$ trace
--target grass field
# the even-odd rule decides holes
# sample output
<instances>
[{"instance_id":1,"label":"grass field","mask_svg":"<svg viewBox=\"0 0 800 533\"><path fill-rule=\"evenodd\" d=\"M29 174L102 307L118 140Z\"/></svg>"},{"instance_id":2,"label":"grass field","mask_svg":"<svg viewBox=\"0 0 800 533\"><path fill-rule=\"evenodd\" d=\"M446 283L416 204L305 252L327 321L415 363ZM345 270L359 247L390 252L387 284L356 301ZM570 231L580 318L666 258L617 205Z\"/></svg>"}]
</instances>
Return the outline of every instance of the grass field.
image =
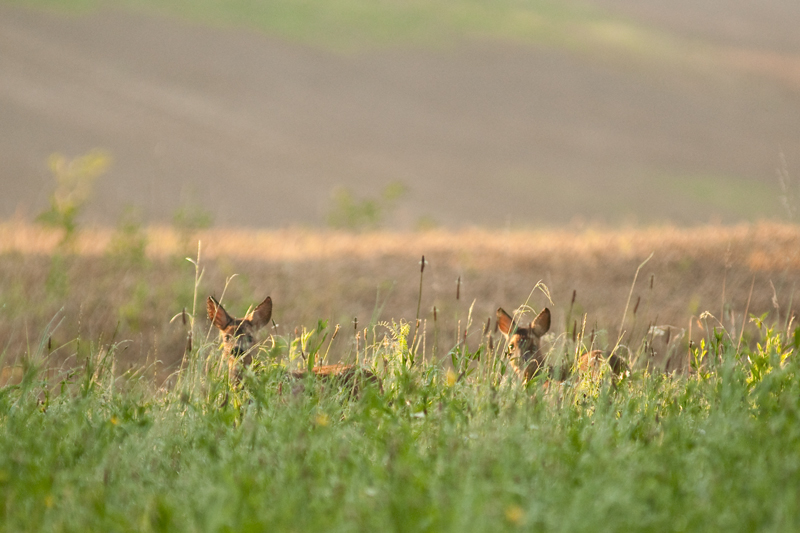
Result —
<instances>
[{"instance_id":1,"label":"grass field","mask_svg":"<svg viewBox=\"0 0 800 533\"><path fill-rule=\"evenodd\" d=\"M219 353L215 343L196 343L166 387L159 387L146 368L120 374L116 362L123 343L92 344L78 367L52 369L47 351L47 331L23 361L18 384L0 389L0 478L2 529L9 531L266 531L709 531L795 531L800 523L800 375L797 361L800 329L777 329L758 322L757 344L737 346L736 337L718 327L692 349L688 369L674 375L635 369L615 385L606 374L575 376L563 383L536 379L526 389L509 371L500 352L490 350L486 341L472 347L448 345L447 366L432 360L409 362L414 356L408 327L392 326L386 336L362 345L357 358L383 376L383 392L368 386L357 399L334 386L309 383L300 394L268 356L297 357L298 342L279 337L237 389L216 370Z\"/></svg>"},{"instance_id":2,"label":"grass field","mask_svg":"<svg viewBox=\"0 0 800 533\"><path fill-rule=\"evenodd\" d=\"M796 530L800 522L800 378L797 359L800 337L793 311L799 234L795 226L769 224L723 228L494 234L483 230L408 234L211 230L191 235L163 227L126 232L84 229L70 246L59 245L59 233L10 222L0 229L4 388L0 389L0 486L3 530L284 531L621 531ZM536 310L549 305L555 318L547 344L552 355L570 362L587 347L615 348L632 370L616 383L607 373L574 375L562 383L540 376L525 387L506 364L502 337L484 329L485 320L500 305L510 309L527 303ZM270 293L275 301L275 323L240 387L230 384L201 304L206 294L223 295L225 306L237 316ZM355 361L374 370L383 379L383 392L369 386L356 398L332 384L307 383L303 392L286 380L284 368L297 368L314 359ZM198 269L182 257L195 252L198 237L203 244ZM671 331L672 340L658 339L652 324ZM193 331L192 349L184 354L187 330ZM419 297L421 254L427 257ZM416 305L422 322L415 335Z\"/></svg>"},{"instance_id":3,"label":"grass field","mask_svg":"<svg viewBox=\"0 0 800 533\"><path fill-rule=\"evenodd\" d=\"M89 195L79 201L56 191L44 219L68 234L15 220L0 226L0 531L797 531L800 527L800 332L795 298L800 271L800 230L794 225L771 222L690 228L517 230L512 227L408 232L376 231L198 229L203 223L148 228L123 217L118 229L83 227L78 216ZM463 41L567 50L571 57L598 59L669 78L678 70L712 77L746 73L779 80L791 92L799 85L797 57L679 38L577 3L529 0L411 2L352 0L321 2L170 1L12 0L8 4L78 11L100 9L158 12L205 23L252 29L308 49L336 50L328 59L377 47L431 50ZM778 192L712 171L663 178L663 193L688 195L682 208L711 214L718 208L745 217L776 213ZM273 323L260 333L256 363L231 380L203 305L208 294L217 297L238 317L269 294L275 303ZM543 373L526 384L512 371L493 317L500 306L530 318L546 305L554 320L543 342L551 365L572 370L562 381ZM357 395L336 382L291 381L288 374L317 361L360 364L381 378L381 386L367 386ZM11 58L16 73L5 88L27 96L59 82L46 77L41 87L26 82L50 62L80 78L94 62L55 53L41 62ZM31 30L21 9L4 42L60 51L65 41L44 39L61 27L46 17ZM576 359L591 349L611 350L628 364L622 376L577 371ZM112 75L101 88L122 87L139 99L141 86ZM636 202L610 193L609 212L622 212ZM87 115L70 100L43 99L55 107ZM130 21L121 18L101 31L113 36ZM229 152L212 128L213 152ZM539 202L565 206L555 194L541 194ZM126 141L145 138L120 122ZM124 58L141 55L123 43ZM155 173L136 174L136 187ZM682 129L664 136L687 139ZM132 31L147 42L153 33ZM158 197L177 196L159 187Z\"/></svg>"}]
</instances>

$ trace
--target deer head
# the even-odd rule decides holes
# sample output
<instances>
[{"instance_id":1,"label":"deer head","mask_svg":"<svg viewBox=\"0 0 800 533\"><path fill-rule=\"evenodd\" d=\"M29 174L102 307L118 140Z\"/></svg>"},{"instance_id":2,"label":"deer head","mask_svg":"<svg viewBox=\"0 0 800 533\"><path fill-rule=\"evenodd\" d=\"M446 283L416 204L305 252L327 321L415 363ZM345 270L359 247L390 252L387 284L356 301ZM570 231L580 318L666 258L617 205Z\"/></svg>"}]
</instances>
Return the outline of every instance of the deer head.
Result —
<instances>
[{"instance_id":1,"label":"deer head","mask_svg":"<svg viewBox=\"0 0 800 533\"><path fill-rule=\"evenodd\" d=\"M529 327L519 327L514 321L512 317L501 308L496 311L498 327L507 340L508 344L508 351L512 364L517 372L527 380L531 378L543 364L543 356L540 352L540 338L550 329L551 317L549 309L545 307L531 323Z\"/></svg>"},{"instance_id":2,"label":"deer head","mask_svg":"<svg viewBox=\"0 0 800 533\"><path fill-rule=\"evenodd\" d=\"M223 342L223 353L233 361L240 358L245 366L249 365L252 360L251 351L255 344L255 333L270 322L272 311L272 301L269 296L244 318L237 318L230 316L216 299L210 296L207 300L207 313L214 326L220 330Z\"/></svg>"}]
</instances>

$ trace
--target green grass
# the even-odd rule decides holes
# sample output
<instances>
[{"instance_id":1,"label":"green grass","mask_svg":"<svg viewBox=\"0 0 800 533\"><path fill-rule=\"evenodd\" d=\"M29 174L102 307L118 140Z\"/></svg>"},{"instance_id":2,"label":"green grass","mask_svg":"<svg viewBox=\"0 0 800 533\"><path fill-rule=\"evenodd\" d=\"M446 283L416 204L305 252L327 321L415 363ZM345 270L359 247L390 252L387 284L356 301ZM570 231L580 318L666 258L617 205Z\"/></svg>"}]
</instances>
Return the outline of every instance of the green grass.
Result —
<instances>
[{"instance_id":1,"label":"green grass","mask_svg":"<svg viewBox=\"0 0 800 533\"><path fill-rule=\"evenodd\" d=\"M608 378L574 377L563 384L538 379L526 388L504 371L503 359L491 358L485 344L475 354L454 353L455 370L474 369L459 381L443 364L405 364L408 349L400 327L361 356L384 377L384 393L369 387L355 400L336 387L307 383L304 392L294 394L271 357L287 355L287 343L261 354L262 364L246 374L243 388L234 389L205 364L220 357L215 346L200 346L167 387L157 389L143 372L112 379L115 346L94 350L80 370L58 376L45 370L44 343L30 355L22 383L0 389L0 528L11 531L631 531L796 531L800 523L800 329L788 337L758 322L762 336L757 347L738 350L724 332L716 331L694 349L691 374L675 375L637 370L614 386Z\"/></svg>"}]
</instances>

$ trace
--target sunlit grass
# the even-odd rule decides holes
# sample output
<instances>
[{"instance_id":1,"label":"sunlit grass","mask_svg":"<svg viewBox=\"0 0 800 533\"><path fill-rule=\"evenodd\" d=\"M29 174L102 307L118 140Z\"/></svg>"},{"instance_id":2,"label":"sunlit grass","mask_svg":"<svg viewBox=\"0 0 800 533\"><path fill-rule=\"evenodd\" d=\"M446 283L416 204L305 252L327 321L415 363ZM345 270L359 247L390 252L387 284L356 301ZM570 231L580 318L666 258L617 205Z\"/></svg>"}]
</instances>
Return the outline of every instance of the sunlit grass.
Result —
<instances>
[{"instance_id":1,"label":"sunlit grass","mask_svg":"<svg viewBox=\"0 0 800 533\"><path fill-rule=\"evenodd\" d=\"M701 255L709 245L718 246L731 242L753 241L744 259L748 265L762 269L797 268L800 264L797 254L781 252L782 247L798 238L798 227L792 224L763 221L755 224L715 225L683 228L669 225L626 229L591 227L584 229L504 230L499 234L497 230L476 228L460 230L434 229L420 232L387 230L356 233L346 231L293 228L278 230L259 230L244 228L216 228L197 231L193 236L202 243L203 257L272 262L341 258L357 260L402 254L418 254L411 246L423 252L469 253L486 262L486 266L533 256L567 256L582 260L604 253L635 258L662 247L690 255L694 252ZM60 232L23 222L0 222L0 253L13 254L55 255L59 253ZM192 253L181 241L180 232L168 226L153 226L141 229L146 241L146 254L153 259L173 257ZM109 228L85 228L77 236L70 252L84 257L103 256L114 241L116 230ZM722 193L718 201L727 206L741 206L748 196L758 201L757 192L745 185ZM699 202L714 203L709 187L687 179L683 190L688 196L696 195Z\"/></svg>"},{"instance_id":2,"label":"sunlit grass","mask_svg":"<svg viewBox=\"0 0 800 533\"><path fill-rule=\"evenodd\" d=\"M616 230L590 227L582 230L514 231L499 229L411 232L378 231L359 233L297 229L264 231L228 228L196 230L189 239L184 231L166 227L81 228L66 246L59 231L19 222L0 224L0 330L9 359L16 360L56 313L64 320L52 337L53 350L80 335L95 340L126 339L121 358L128 362L159 360L158 375L169 373L182 353L186 333L180 320L169 321L185 309L191 314L197 303L185 278L195 270L185 257L197 258L199 240L204 275L199 289L201 300L209 295L220 296L228 278L232 280L224 297L235 315L271 295L276 305L276 321L283 332L314 324L321 318L349 330L355 318L365 327L373 320L415 317L418 305L429 354L436 338L452 341L472 310L468 342L474 343L484 322L500 306L512 309L526 303L538 309L546 305L554 312L556 336L572 330L586 316L588 332L595 328L603 342L615 343L608 332L617 332L637 265L653 253L633 290L631 307L641 298L638 321L624 342L643 337L649 322L700 332L690 317L710 308L727 323L739 323L749 300L751 313L775 312L776 301L782 317L796 305L796 275L800 268L800 233L795 225L771 223L690 228L664 227ZM419 260L424 254L427 262L419 303ZM337 357L346 350L348 339L340 335L332 351ZM533 289L540 280L548 285L549 296ZM570 313L572 293L578 291L574 311ZM79 347L83 355L90 347L84 341Z\"/></svg>"}]
</instances>

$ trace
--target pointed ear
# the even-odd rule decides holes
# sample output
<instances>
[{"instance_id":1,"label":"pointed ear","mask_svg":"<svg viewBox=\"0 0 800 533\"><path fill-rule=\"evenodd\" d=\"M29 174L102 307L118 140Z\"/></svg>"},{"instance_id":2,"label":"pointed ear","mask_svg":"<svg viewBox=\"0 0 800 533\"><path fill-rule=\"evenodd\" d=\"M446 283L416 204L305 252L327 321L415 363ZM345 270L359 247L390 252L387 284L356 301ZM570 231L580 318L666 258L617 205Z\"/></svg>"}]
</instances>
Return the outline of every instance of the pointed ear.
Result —
<instances>
[{"instance_id":1,"label":"pointed ear","mask_svg":"<svg viewBox=\"0 0 800 533\"><path fill-rule=\"evenodd\" d=\"M272 302L271 297L268 296L265 300L256 307L247 317L256 329L260 329L268 324L271 318L272 312Z\"/></svg>"},{"instance_id":2,"label":"pointed ear","mask_svg":"<svg viewBox=\"0 0 800 533\"><path fill-rule=\"evenodd\" d=\"M514 328L513 325L513 321L512 317L501 308L497 308L496 315L498 327L502 334L507 337Z\"/></svg>"},{"instance_id":3,"label":"pointed ear","mask_svg":"<svg viewBox=\"0 0 800 533\"><path fill-rule=\"evenodd\" d=\"M548 308L544 308L534 320L532 321L531 326L535 335L540 337L546 333L550 328L551 320L551 316L550 312Z\"/></svg>"},{"instance_id":4,"label":"pointed ear","mask_svg":"<svg viewBox=\"0 0 800 533\"><path fill-rule=\"evenodd\" d=\"M207 299L207 311L208 317L217 328L224 331L233 320L219 303L213 297L209 296Z\"/></svg>"}]
</instances>

